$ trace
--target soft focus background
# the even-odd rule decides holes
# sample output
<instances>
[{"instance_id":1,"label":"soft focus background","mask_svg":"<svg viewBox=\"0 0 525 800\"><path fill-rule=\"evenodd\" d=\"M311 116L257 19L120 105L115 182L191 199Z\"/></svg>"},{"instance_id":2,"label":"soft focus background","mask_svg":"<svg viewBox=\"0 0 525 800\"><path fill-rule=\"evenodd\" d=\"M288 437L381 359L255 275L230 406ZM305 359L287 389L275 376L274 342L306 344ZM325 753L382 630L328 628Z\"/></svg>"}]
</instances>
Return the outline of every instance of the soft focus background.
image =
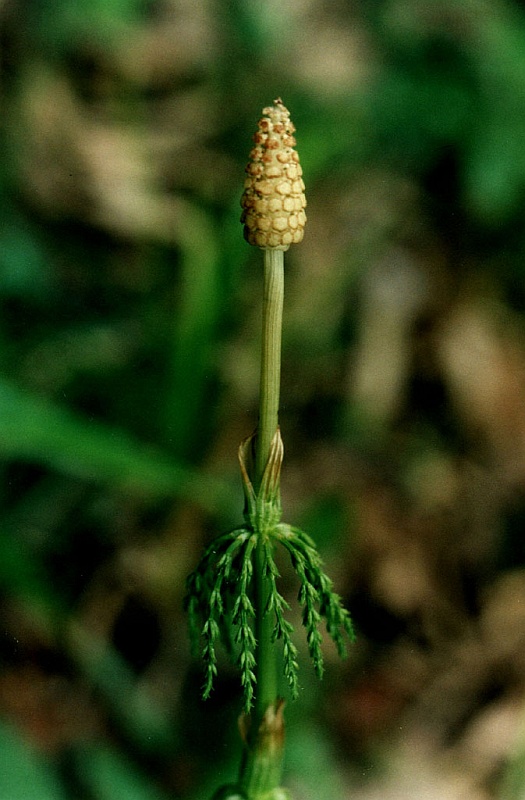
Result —
<instances>
[{"instance_id":1,"label":"soft focus background","mask_svg":"<svg viewBox=\"0 0 525 800\"><path fill-rule=\"evenodd\" d=\"M0 797L5 800L209 800L211 790L237 773L240 696L237 672L224 659L214 697L204 705L199 698L201 667L190 655L182 604L185 578L210 538L241 521L242 495L235 450L256 425L262 255L242 241L239 200L252 135L262 108L280 94L293 115L307 187L309 221L305 241L288 253L281 419L286 451L282 486L285 517L312 533L360 632L344 664L328 649L326 679L318 685L307 658L295 607L303 690L299 703L289 704L286 780L297 800L519 800L525 788L525 3L494 0L0 0L0 516ZM283 586L292 604L298 588L283 563Z\"/></svg>"}]
</instances>

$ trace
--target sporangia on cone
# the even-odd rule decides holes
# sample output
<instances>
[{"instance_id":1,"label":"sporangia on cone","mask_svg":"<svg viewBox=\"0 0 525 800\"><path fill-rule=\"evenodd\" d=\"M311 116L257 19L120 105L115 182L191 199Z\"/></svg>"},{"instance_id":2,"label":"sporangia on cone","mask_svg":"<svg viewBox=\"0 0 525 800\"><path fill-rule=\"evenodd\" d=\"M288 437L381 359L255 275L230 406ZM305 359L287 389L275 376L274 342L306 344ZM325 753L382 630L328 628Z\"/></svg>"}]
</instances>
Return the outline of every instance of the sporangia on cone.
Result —
<instances>
[{"instance_id":1,"label":"sporangia on cone","mask_svg":"<svg viewBox=\"0 0 525 800\"><path fill-rule=\"evenodd\" d=\"M288 111L279 98L274 101L274 105L263 109L263 116L258 124L258 129L253 138L255 145L250 154L250 160L245 170L247 175L241 200L242 210L241 221L244 225L244 237L251 244L258 247L287 250L290 244L300 242L304 235L306 201L299 157L295 149L296 141L294 135L295 129Z\"/></svg>"}]
</instances>

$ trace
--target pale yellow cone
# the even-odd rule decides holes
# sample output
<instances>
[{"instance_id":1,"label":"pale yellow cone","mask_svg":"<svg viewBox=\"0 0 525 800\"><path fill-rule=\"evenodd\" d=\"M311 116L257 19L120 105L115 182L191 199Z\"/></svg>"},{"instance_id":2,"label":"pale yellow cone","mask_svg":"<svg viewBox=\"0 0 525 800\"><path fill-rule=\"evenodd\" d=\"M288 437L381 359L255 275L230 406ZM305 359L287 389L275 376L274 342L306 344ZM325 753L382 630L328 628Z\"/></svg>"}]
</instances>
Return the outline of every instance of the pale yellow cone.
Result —
<instances>
[{"instance_id":1,"label":"pale yellow cone","mask_svg":"<svg viewBox=\"0 0 525 800\"><path fill-rule=\"evenodd\" d=\"M241 221L244 225L244 237L251 244L264 249L268 248L287 250L290 244L300 242L303 238L306 219L305 209L306 201L299 157L295 149L296 141L293 135L295 129L287 109L279 98L274 101L274 105L263 109L263 116L258 124L258 129L253 138L255 145L250 154L250 160L246 168L247 176L241 202L243 209Z\"/></svg>"}]
</instances>

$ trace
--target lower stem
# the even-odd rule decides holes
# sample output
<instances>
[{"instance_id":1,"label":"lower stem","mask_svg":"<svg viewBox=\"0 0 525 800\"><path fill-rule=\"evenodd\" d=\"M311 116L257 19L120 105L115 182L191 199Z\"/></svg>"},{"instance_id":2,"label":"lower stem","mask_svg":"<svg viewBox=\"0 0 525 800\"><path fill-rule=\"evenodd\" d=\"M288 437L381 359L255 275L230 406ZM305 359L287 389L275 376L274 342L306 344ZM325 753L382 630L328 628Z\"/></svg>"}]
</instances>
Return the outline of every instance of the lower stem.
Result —
<instances>
[{"instance_id":1,"label":"lower stem","mask_svg":"<svg viewBox=\"0 0 525 800\"><path fill-rule=\"evenodd\" d=\"M255 703L247 736L247 749L241 772L241 782L249 799L279 786L280 781L283 737L282 710L278 702L278 688L275 646L272 640L273 622L271 615L265 613L269 594L268 581L264 574L264 553L260 539L255 554L254 574L255 592L255 623L257 676ZM254 484L255 492L259 490L270 452L271 443L278 426L278 419L280 388L282 319L284 291L284 251L267 249L264 253L264 280L259 420L256 443Z\"/></svg>"}]
</instances>

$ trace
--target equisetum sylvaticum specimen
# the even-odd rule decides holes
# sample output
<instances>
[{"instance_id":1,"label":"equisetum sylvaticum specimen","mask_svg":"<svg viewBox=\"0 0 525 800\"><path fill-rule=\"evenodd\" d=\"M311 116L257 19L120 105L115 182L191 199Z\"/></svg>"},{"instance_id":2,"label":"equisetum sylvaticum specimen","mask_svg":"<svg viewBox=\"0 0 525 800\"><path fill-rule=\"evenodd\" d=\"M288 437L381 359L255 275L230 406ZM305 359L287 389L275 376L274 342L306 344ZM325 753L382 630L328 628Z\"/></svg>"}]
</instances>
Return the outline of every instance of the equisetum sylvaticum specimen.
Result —
<instances>
[{"instance_id":1,"label":"equisetum sylvaticum specimen","mask_svg":"<svg viewBox=\"0 0 525 800\"><path fill-rule=\"evenodd\" d=\"M193 643L200 643L205 669L203 697L209 698L217 672L217 646L220 640L238 665L244 698L244 712L239 723L245 746L238 783L220 788L214 797L232 800L284 800L289 794L280 786L284 740L283 701L278 694L278 660L292 699L298 696L298 651L293 639L293 628L285 615L290 606L279 590L279 575L274 552L280 546L288 555L299 582L299 599L309 652L318 677L324 673L320 626L324 623L341 656L346 655L345 636L354 637L350 616L325 573L314 541L303 531L281 520L280 481L283 447L278 421L281 361L281 339L284 285L284 254L291 244L301 242L304 234L306 201L293 124L280 98L263 110L250 155L241 203L245 239L264 252L263 316L259 419L256 431L239 446L239 460L245 498L243 525L215 539L204 553L195 571L188 577L186 601Z\"/></svg>"}]
</instances>

